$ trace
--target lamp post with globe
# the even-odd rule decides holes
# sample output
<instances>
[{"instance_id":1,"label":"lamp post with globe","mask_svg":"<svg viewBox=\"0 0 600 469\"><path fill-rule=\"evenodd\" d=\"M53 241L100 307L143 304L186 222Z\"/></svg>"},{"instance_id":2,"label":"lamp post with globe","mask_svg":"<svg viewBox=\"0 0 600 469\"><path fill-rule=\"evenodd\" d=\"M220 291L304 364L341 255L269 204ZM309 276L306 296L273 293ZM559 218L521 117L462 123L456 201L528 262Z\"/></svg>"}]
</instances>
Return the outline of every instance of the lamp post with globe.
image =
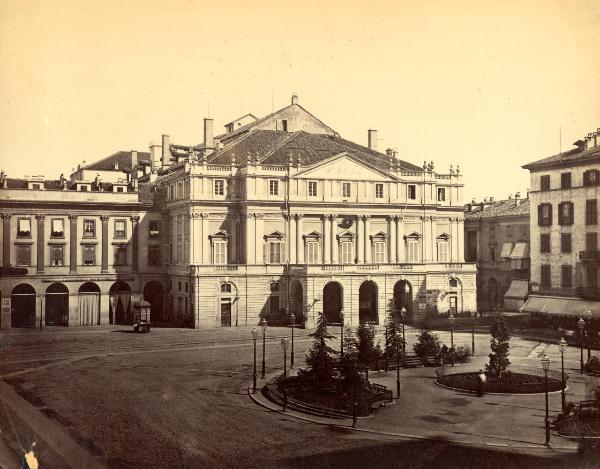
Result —
<instances>
[{"instance_id":1,"label":"lamp post with globe","mask_svg":"<svg viewBox=\"0 0 600 469\"><path fill-rule=\"evenodd\" d=\"M548 373L550 366L550 360L548 356L544 355L541 361L542 367L544 371L545 393L545 444L547 447L550 443L550 430L549 419L548 396Z\"/></svg>"}]
</instances>

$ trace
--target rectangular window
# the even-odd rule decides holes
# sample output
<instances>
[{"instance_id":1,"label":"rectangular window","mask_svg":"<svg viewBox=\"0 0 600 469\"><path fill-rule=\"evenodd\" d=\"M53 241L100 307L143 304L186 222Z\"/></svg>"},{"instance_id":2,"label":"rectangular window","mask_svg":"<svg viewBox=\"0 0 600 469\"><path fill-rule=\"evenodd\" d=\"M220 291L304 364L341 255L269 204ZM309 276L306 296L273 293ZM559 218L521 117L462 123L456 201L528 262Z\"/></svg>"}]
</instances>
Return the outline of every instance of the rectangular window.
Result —
<instances>
[{"instance_id":1,"label":"rectangular window","mask_svg":"<svg viewBox=\"0 0 600 469\"><path fill-rule=\"evenodd\" d=\"M561 252L564 253L571 253L572 249L571 238L571 233L561 233Z\"/></svg>"},{"instance_id":2,"label":"rectangular window","mask_svg":"<svg viewBox=\"0 0 600 469\"><path fill-rule=\"evenodd\" d=\"M55 266L60 266L64 265L64 247L61 245L51 245L50 248L50 265Z\"/></svg>"},{"instance_id":3,"label":"rectangular window","mask_svg":"<svg viewBox=\"0 0 600 469\"><path fill-rule=\"evenodd\" d=\"M216 179L215 181L214 179L214 195L223 196L224 194L224 180L220 179Z\"/></svg>"},{"instance_id":4,"label":"rectangular window","mask_svg":"<svg viewBox=\"0 0 600 469\"><path fill-rule=\"evenodd\" d=\"M420 243L415 240L409 240L407 243L407 259L409 263L416 263L420 262Z\"/></svg>"},{"instance_id":5,"label":"rectangular window","mask_svg":"<svg viewBox=\"0 0 600 469\"><path fill-rule=\"evenodd\" d=\"M375 197L378 198L383 198L384 196L384 185L381 183L376 183L375 186Z\"/></svg>"},{"instance_id":6,"label":"rectangular window","mask_svg":"<svg viewBox=\"0 0 600 469\"><path fill-rule=\"evenodd\" d=\"M559 204L559 225L573 225L573 218L574 206L572 202L563 202Z\"/></svg>"},{"instance_id":7,"label":"rectangular window","mask_svg":"<svg viewBox=\"0 0 600 469\"><path fill-rule=\"evenodd\" d=\"M83 264L88 266L92 265L96 265L96 246L94 245L84 245L82 251Z\"/></svg>"},{"instance_id":8,"label":"rectangular window","mask_svg":"<svg viewBox=\"0 0 600 469\"><path fill-rule=\"evenodd\" d=\"M445 201L446 199L446 189L444 188L438 188L437 191L438 198L436 199L439 201Z\"/></svg>"},{"instance_id":9,"label":"rectangular window","mask_svg":"<svg viewBox=\"0 0 600 469\"><path fill-rule=\"evenodd\" d=\"M544 233L540 235L540 252L543 253L549 253L550 251L550 234L548 233Z\"/></svg>"},{"instance_id":10,"label":"rectangular window","mask_svg":"<svg viewBox=\"0 0 600 469\"><path fill-rule=\"evenodd\" d=\"M268 260L270 264L280 264L282 255L281 242L277 241L272 241L268 243Z\"/></svg>"},{"instance_id":11,"label":"rectangular window","mask_svg":"<svg viewBox=\"0 0 600 469\"><path fill-rule=\"evenodd\" d=\"M320 243L317 241L309 241L306 245L306 264L319 264Z\"/></svg>"},{"instance_id":12,"label":"rectangular window","mask_svg":"<svg viewBox=\"0 0 600 469\"><path fill-rule=\"evenodd\" d=\"M539 205L538 206L538 226L552 226L552 205L548 203L544 203Z\"/></svg>"},{"instance_id":13,"label":"rectangular window","mask_svg":"<svg viewBox=\"0 0 600 469\"><path fill-rule=\"evenodd\" d=\"M596 251L598 248L598 243L597 239L598 237L597 233L586 233L586 251Z\"/></svg>"},{"instance_id":14,"label":"rectangular window","mask_svg":"<svg viewBox=\"0 0 600 469\"><path fill-rule=\"evenodd\" d=\"M60 218L56 218L58 219L52 219L51 222L51 237L54 238L64 238L64 219Z\"/></svg>"},{"instance_id":15,"label":"rectangular window","mask_svg":"<svg viewBox=\"0 0 600 469\"><path fill-rule=\"evenodd\" d=\"M95 237L95 220L93 220L85 219L84 222L83 237L92 238L90 237Z\"/></svg>"},{"instance_id":16,"label":"rectangular window","mask_svg":"<svg viewBox=\"0 0 600 469\"><path fill-rule=\"evenodd\" d=\"M17 230L17 237L27 237L27 238L31 237L31 220L28 218L19 218L17 222L18 223Z\"/></svg>"},{"instance_id":17,"label":"rectangular window","mask_svg":"<svg viewBox=\"0 0 600 469\"><path fill-rule=\"evenodd\" d=\"M527 237L528 235L528 225L523 224L522 226L521 224L521 237Z\"/></svg>"},{"instance_id":18,"label":"rectangular window","mask_svg":"<svg viewBox=\"0 0 600 469\"><path fill-rule=\"evenodd\" d=\"M437 250L438 250L437 254L438 262L448 262L449 260L449 243L445 241L442 241L437 243Z\"/></svg>"},{"instance_id":19,"label":"rectangular window","mask_svg":"<svg viewBox=\"0 0 600 469\"><path fill-rule=\"evenodd\" d=\"M599 177L600 171L592 169L592 170L585 171L583 175L583 185L585 186L589 186L598 185L599 183Z\"/></svg>"},{"instance_id":20,"label":"rectangular window","mask_svg":"<svg viewBox=\"0 0 600 469\"><path fill-rule=\"evenodd\" d=\"M16 249L17 253L17 265L22 265L27 266L31 265L31 247L28 245L18 245Z\"/></svg>"},{"instance_id":21,"label":"rectangular window","mask_svg":"<svg viewBox=\"0 0 600 469\"><path fill-rule=\"evenodd\" d=\"M160 220L151 220L149 223L149 238L152 239L158 239L160 235Z\"/></svg>"},{"instance_id":22,"label":"rectangular window","mask_svg":"<svg viewBox=\"0 0 600 469\"><path fill-rule=\"evenodd\" d=\"M148 265L160 265L161 261L160 252L160 246L158 245L149 245L148 248Z\"/></svg>"},{"instance_id":23,"label":"rectangular window","mask_svg":"<svg viewBox=\"0 0 600 469\"><path fill-rule=\"evenodd\" d=\"M351 183L349 182L343 182L342 185L342 194L343 198L347 198L351 197Z\"/></svg>"},{"instance_id":24,"label":"rectangular window","mask_svg":"<svg viewBox=\"0 0 600 469\"><path fill-rule=\"evenodd\" d=\"M597 207L597 199L586 200L586 225L596 225L598 220Z\"/></svg>"},{"instance_id":25,"label":"rectangular window","mask_svg":"<svg viewBox=\"0 0 600 469\"><path fill-rule=\"evenodd\" d=\"M309 181L308 184L308 196L311 197L317 197L318 192L317 191L317 182L315 181Z\"/></svg>"},{"instance_id":26,"label":"rectangular window","mask_svg":"<svg viewBox=\"0 0 600 469\"><path fill-rule=\"evenodd\" d=\"M115 245L114 248L114 265L120 265L118 266L127 265L127 246L125 245Z\"/></svg>"},{"instance_id":27,"label":"rectangular window","mask_svg":"<svg viewBox=\"0 0 600 469\"><path fill-rule=\"evenodd\" d=\"M572 286L572 266L570 265L562 265L561 268L561 285L562 287L571 288Z\"/></svg>"},{"instance_id":28,"label":"rectangular window","mask_svg":"<svg viewBox=\"0 0 600 469\"><path fill-rule=\"evenodd\" d=\"M568 173L561 173L561 189L566 189L571 188L571 174L570 172Z\"/></svg>"},{"instance_id":29,"label":"rectangular window","mask_svg":"<svg viewBox=\"0 0 600 469\"><path fill-rule=\"evenodd\" d=\"M213 263L216 265L222 265L227 264L227 241L215 241L213 247Z\"/></svg>"},{"instance_id":30,"label":"rectangular window","mask_svg":"<svg viewBox=\"0 0 600 469\"><path fill-rule=\"evenodd\" d=\"M269 180L269 195L279 195L279 181L277 180Z\"/></svg>"},{"instance_id":31,"label":"rectangular window","mask_svg":"<svg viewBox=\"0 0 600 469\"><path fill-rule=\"evenodd\" d=\"M494 262L496 259L496 251L495 247L491 246L490 249L490 261Z\"/></svg>"},{"instance_id":32,"label":"rectangular window","mask_svg":"<svg viewBox=\"0 0 600 469\"><path fill-rule=\"evenodd\" d=\"M87 190L88 192L88 186L84 185L80 186L80 191L86 192Z\"/></svg>"},{"instance_id":33,"label":"rectangular window","mask_svg":"<svg viewBox=\"0 0 600 469\"><path fill-rule=\"evenodd\" d=\"M550 287L551 285L551 266L547 264L543 264L542 266L541 264L541 286L544 287Z\"/></svg>"},{"instance_id":34,"label":"rectangular window","mask_svg":"<svg viewBox=\"0 0 600 469\"><path fill-rule=\"evenodd\" d=\"M511 225L506 225L505 228L506 232L506 236L508 237L512 237L513 233L513 226Z\"/></svg>"},{"instance_id":35,"label":"rectangular window","mask_svg":"<svg viewBox=\"0 0 600 469\"><path fill-rule=\"evenodd\" d=\"M354 264L354 254L353 243L350 241L346 241L341 243L341 264Z\"/></svg>"},{"instance_id":36,"label":"rectangular window","mask_svg":"<svg viewBox=\"0 0 600 469\"><path fill-rule=\"evenodd\" d=\"M381 241L377 242L374 242L373 247L373 262L378 264L385 263L385 251L386 243Z\"/></svg>"},{"instance_id":37,"label":"rectangular window","mask_svg":"<svg viewBox=\"0 0 600 469\"><path fill-rule=\"evenodd\" d=\"M550 175L545 175L540 177L540 187L541 191L549 191L550 189Z\"/></svg>"},{"instance_id":38,"label":"rectangular window","mask_svg":"<svg viewBox=\"0 0 600 469\"><path fill-rule=\"evenodd\" d=\"M411 184L407 186L407 196L409 200L416 200L416 185L413 185Z\"/></svg>"},{"instance_id":39,"label":"rectangular window","mask_svg":"<svg viewBox=\"0 0 600 469\"><path fill-rule=\"evenodd\" d=\"M114 231L114 238L126 238L126 221L124 220L115 220Z\"/></svg>"}]
</instances>

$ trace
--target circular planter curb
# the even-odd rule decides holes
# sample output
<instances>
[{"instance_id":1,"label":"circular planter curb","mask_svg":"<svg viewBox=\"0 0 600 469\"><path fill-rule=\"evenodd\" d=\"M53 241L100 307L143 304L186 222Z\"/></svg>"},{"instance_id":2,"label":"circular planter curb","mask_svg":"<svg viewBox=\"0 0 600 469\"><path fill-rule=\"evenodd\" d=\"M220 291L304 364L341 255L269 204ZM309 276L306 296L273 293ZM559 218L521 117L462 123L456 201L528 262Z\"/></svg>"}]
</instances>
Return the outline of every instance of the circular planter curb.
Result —
<instances>
[{"instance_id":1,"label":"circular planter curb","mask_svg":"<svg viewBox=\"0 0 600 469\"><path fill-rule=\"evenodd\" d=\"M502 396L506 395L511 396L511 395L516 396L528 396L545 395L545 392L533 393L502 393L484 392L483 395L493 395ZM455 391L464 392L477 395L477 391L473 391L464 389L456 388L442 384L438 382L437 377L434 383L438 386L451 390ZM561 389L556 391L548 391L548 394L553 394L562 393ZM565 393L568 389L568 385L565 389Z\"/></svg>"}]
</instances>

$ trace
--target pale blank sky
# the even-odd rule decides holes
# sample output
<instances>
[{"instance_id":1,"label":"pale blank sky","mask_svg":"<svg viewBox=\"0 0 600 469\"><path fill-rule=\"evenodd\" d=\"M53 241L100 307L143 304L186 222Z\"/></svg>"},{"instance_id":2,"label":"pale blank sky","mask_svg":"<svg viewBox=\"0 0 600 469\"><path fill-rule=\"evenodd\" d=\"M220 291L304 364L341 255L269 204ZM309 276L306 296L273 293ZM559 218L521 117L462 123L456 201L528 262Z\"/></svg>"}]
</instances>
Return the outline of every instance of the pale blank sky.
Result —
<instances>
[{"instance_id":1,"label":"pale blank sky","mask_svg":"<svg viewBox=\"0 0 600 469\"><path fill-rule=\"evenodd\" d=\"M259 117L288 104L293 91L299 95L301 104L347 138L366 145L368 127L379 130L379 149L397 148L400 158L419 165L433 159L437 171L447 171L450 164L460 164L466 186L465 198L501 197L528 188L528 173L520 165L558 152L561 128L563 152L574 141L600 126L600 2L596 0L470 1L343 1L317 2L253 1L205 2L183 1L28 1L0 0L0 165L12 178L35 173L55 178L83 161L91 162L119 150L144 150L164 132L183 145L202 141L202 120L209 111L218 126L250 111Z\"/></svg>"}]
</instances>

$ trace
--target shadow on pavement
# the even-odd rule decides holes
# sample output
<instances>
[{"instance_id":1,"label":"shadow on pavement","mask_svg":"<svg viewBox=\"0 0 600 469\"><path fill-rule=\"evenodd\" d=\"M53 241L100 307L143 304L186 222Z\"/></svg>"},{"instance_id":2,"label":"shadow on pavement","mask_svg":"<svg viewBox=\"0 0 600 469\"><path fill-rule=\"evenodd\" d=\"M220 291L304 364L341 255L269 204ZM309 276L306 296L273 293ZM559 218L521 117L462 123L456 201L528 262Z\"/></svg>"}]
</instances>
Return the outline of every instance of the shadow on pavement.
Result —
<instances>
[{"instance_id":1,"label":"shadow on pavement","mask_svg":"<svg viewBox=\"0 0 600 469\"><path fill-rule=\"evenodd\" d=\"M290 468L307 468L347 469L356 467L381 468L442 468L446 469L457 468L497 469L518 468L542 468L546 469L573 468L599 468L600 449L597 445L594 449L592 443L584 444L578 453L553 453L542 449L545 453L539 455L518 453L508 450L498 450L465 446L449 441L420 440L378 444L366 447L361 445L355 449L334 451L330 452L279 460L275 466ZM537 450L529 450L530 453Z\"/></svg>"}]
</instances>

